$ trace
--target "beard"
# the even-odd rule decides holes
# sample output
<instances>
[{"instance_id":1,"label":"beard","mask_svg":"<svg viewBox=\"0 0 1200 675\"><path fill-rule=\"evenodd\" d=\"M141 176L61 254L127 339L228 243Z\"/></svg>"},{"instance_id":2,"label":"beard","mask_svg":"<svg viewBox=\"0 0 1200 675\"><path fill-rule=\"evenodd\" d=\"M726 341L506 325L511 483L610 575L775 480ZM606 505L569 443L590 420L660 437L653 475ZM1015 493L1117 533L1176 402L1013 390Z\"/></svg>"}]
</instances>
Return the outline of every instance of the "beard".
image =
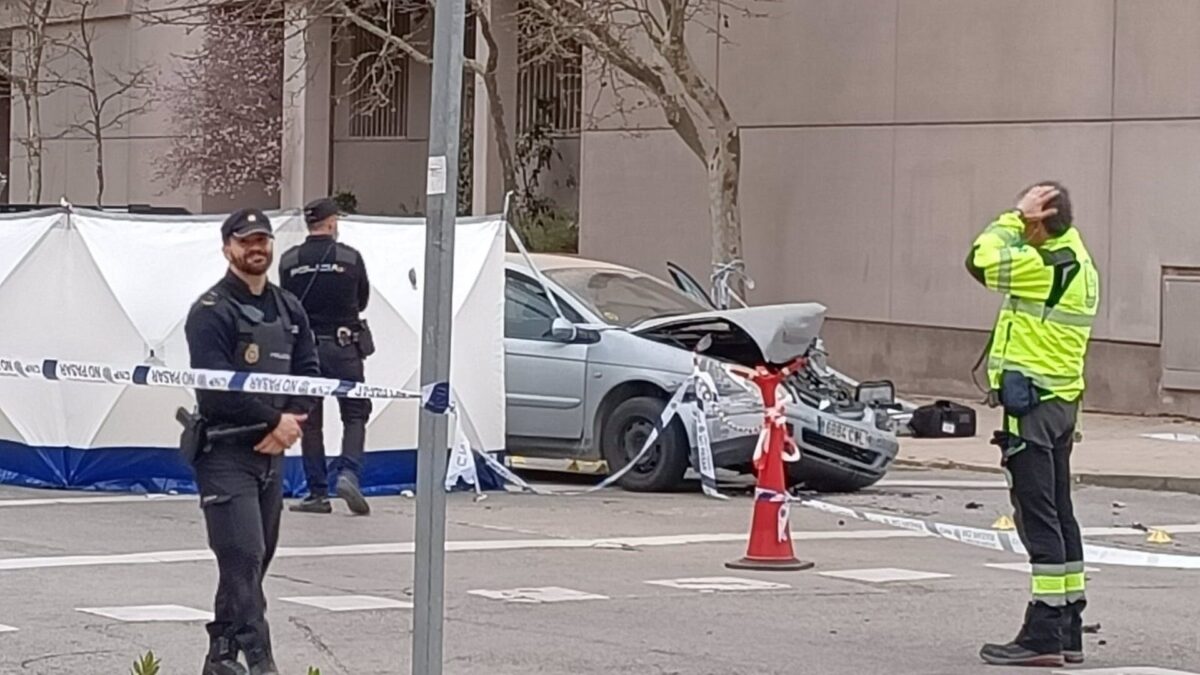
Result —
<instances>
[{"instance_id":1,"label":"beard","mask_svg":"<svg viewBox=\"0 0 1200 675\"><path fill-rule=\"evenodd\" d=\"M256 276L266 274L273 260L273 254L271 250L265 251L253 251L240 256L236 255L232 257L231 264L239 271L245 274Z\"/></svg>"}]
</instances>

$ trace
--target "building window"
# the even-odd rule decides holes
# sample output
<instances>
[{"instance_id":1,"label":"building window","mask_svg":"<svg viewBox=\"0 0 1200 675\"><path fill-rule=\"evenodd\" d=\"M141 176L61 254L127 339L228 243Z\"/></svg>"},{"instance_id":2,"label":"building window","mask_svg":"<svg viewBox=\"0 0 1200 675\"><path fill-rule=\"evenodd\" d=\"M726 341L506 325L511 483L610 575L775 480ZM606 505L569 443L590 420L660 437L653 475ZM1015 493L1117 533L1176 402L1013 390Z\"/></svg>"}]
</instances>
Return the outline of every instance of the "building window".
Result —
<instances>
[{"instance_id":1,"label":"building window","mask_svg":"<svg viewBox=\"0 0 1200 675\"><path fill-rule=\"evenodd\" d=\"M568 41L550 50L535 37L550 34L537 26L532 13L527 10L525 0L521 0L518 11L523 23L518 32L518 54L519 64L517 90L517 112L516 133L522 134L539 125L543 125L552 133L568 135L578 134L581 126L582 94L582 50L578 42Z\"/></svg>"},{"instance_id":2,"label":"building window","mask_svg":"<svg viewBox=\"0 0 1200 675\"><path fill-rule=\"evenodd\" d=\"M357 25L349 25L352 73L351 77L349 135L353 138L401 138L407 135L407 105L409 58L396 48L385 44L383 39ZM398 35L408 35L410 31L410 14L399 13L393 19L390 31Z\"/></svg>"}]
</instances>

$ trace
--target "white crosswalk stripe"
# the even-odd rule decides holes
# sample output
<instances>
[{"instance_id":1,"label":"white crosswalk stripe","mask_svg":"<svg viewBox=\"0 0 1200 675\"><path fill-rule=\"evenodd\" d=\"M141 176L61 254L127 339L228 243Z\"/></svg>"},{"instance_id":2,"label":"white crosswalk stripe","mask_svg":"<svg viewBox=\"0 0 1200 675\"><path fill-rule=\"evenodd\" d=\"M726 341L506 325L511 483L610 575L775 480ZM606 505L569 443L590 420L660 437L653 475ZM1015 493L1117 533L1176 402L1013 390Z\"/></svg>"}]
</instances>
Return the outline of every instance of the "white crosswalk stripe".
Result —
<instances>
[{"instance_id":1,"label":"white crosswalk stripe","mask_svg":"<svg viewBox=\"0 0 1200 675\"><path fill-rule=\"evenodd\" d=\"M821 572L822 576L875 583L884 583L902 581L914 581L947 578L953 576L949 574L937 573L895 568L872 568L870 569L861 569Z\"/></svg>"},{"instance_id":2,"label":"white crosswalk stripe","mask_svg":"<svg viewBox=\"0 0 1200 675\"><path fill-rule=\"evenodd\" d=\"M688 578L646 581L647 584L687 590L706 592L725 591L745 591L778 590L791 588L789 585L752 579L735 577L700 577L698 578Z\"/></svg>"},{"instance_id":3,"label":"white crosswalk stripe","mask_svg":"<svg viewBox=\"0 0 1200 675\"><path fill-rule=\"evenodd\" d=\"M333 596L301 596L280 598L281 601L314 607L335 612L374 610L385 609L412 609L414 603L382 597L363 595L337 595Z\"/></svg>"},{"instance_id":4,"label":"white crosswalk stripe","mask_svg":"<svg viewBox=\"0 0 1200 675\"><path fill-rule=\"evenodd\" d=\"M122 606L90 608L77 608L76 611L92 614L125 622L176 622L199 621L213 621L213 615L209 612L188 607L168 604L164 605Z\"/></svg>"},{"instance_id":5,"label":"white crosswalk stripe","mask_svg":"<svg viewBox=\"0 0 1200 675\"><path fill-rule=\"evenodd\" d=\"M560 602L590 600L608 600L607 596L589 593L572 589L550 586L552 587L522 588L502 590L471 590L467 593L490 599L516 603L534 604Z\"/></svg>"}]
</instances>

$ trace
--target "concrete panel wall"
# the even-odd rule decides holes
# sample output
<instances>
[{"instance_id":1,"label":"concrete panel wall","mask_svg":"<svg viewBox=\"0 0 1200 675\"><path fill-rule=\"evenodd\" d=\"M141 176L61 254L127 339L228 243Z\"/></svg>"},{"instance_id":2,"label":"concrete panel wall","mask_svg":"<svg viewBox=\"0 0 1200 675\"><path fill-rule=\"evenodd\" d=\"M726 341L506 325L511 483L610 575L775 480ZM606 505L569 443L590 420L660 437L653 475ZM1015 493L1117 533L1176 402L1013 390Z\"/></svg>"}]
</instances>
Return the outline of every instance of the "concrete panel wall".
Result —
<instances>
[{"instance_id":1,"label":"concrete panel wall","mask_svg":"<svg viewBox=\"0 0 1200 675\"><path fill-rule=\"evenodd\" d=\"M1192 0L1121 0L1117 4L1117 23L1115 65L1115 115L1120 117L1200 116L1200 88L1194 85L1200 78L1200 4Z\"/></svg>"},{"instance_id":2,"label":"concrete panel wall","mask_svg":"<svg viewBox=\"0 0 1200 675\"><path fill-rule=\"evenodd\" d=\"M893 244L892 215L892 155L894 131L889 128L865 128L775 129L748 130L743 140L743 218L753 234L745 238L746 261L757 283L755 298L765 302L808 300L824 303L836 317L882 320L889 315L889 287L893 283L890 252ZM696 268L695 273L708 275L708 264Z\"/></svg>"},{"instance_id":3,"label":"concrete panel wall","mask_svg":"<svg viewBox=\"0 0 1200 675\"><path fill-rule=\"evenodd\" d=\"M986 328L994 320L998 297L979 286L968 276L964 263L974 237L1000 212L1015 205L1020 190L1038 179L1058 179L1071 190L1075 219L1089 249L1106 270L1109 232L1108 200L1109 128L1107 124L1040 124L900 127L897 131L895 197L890 294L892 302L889 320L900 323L965 328ZM1107 335L1103 315L1096 329L1097 335Z\"/></svg>"},{"instance_id":4,"label":"concrete panel wall","mask_svg":"<svg viewBox=\"0 0 1200 675\"><path fill-rule=\"evenodd\" d=\"M801 2L795 0L772 6L770 19L732 20L722 34L720 69L720 89L736 120L745 125L845 124L855 122L887 122L894 119L896 27L897 0L824 0Z\"/></svg>"},{"instance_id":5,"label":"concrete panel wall","mask_svg":"<svg viewBox=\"0 0 1200 675\"><path fill-rule=\"evenodd\" d=\"M1102 274L1102 305L1092 357L1094 397L1089 403L1116 410L1200 412L1196 397L1160 389L1160 280L1163 266L1200 267L1200 190L1200 87L1200 4L1187 0L1064 0L1060 2L961 0L796 0L778 5L766 22L730 16L719 55L720 90L743 129L742 213L746 256L760 302L811 299L828 304L840 355L852 353L865 374L881 374L901 356L909 364L905 384L933 389L969 383L966 371L980 350L1000 299L972 283L962 265L972 239L1025 185L1042 178L1062 179L1072 191L1076 220ZM666 258L679 259L703 279L709 269L704 174L669 131L632 141L615 131L585 133L582 143L582 251L659 272Z\"/></svg>"},{"instance_id":6,"label":"concrete panel wall","mask_svg":"<svg viewBox=\"0 0 1200 675\"><path fill-rule=\"evenodd\" d=\"M1010 0L1002 3L988 0L901 0L897 28L897 120L917 122L1104 118L1110 115L1112 96L1113 3L1093 0Z\"/></svg>"}]
</instances>

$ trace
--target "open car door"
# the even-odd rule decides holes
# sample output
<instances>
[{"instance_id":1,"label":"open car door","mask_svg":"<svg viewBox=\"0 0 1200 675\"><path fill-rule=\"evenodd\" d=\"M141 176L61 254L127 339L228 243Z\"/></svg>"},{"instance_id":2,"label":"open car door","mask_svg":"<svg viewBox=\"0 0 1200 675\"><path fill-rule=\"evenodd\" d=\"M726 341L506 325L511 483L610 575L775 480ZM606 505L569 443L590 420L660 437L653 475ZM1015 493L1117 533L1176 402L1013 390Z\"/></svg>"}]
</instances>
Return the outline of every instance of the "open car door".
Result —
<instances>
[{"instance_id":1,"label":"open car door","mask_svg":"<svg viewBox=\"0 0 1200 675\"><path fill-rule=\"evenodd\" d=\"M704 287L691 275L680 266L672 262L667 262L668 271L677 287L684 293L702 303L714 309L722 309L713 298L709 291L705 291ZM729 298L738 306L744 308L749 307L748 303L732 290L728 289Z\"/></svg>"},{"instance_id":2,"label":"open car door","mask_svg":"<svg viewBox=\"0 0 1200 675\"><path fill-rule=\"evenodd\" d=\"M672 279L679 290L703 305L718 309L706 290L685 270L680 266L668 260L667 265L668 271Z\"/></svg>"}]
</instances>

